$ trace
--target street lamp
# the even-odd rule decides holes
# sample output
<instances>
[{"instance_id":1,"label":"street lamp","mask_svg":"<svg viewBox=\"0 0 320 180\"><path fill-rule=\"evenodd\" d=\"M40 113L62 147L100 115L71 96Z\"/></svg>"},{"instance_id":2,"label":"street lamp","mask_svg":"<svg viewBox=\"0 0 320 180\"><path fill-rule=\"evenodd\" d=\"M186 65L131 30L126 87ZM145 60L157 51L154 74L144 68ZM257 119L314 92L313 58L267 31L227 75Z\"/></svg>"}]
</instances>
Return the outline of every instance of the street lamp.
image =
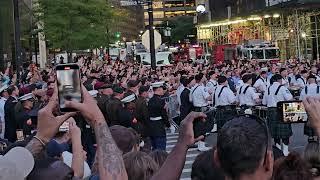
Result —
<instances>
[{"instance_id":1,"label":"street lamp","mask_svg":"<svg viewBox=\"0 0 320 180\"><path fill-rule=\"evenodd\" d=\"M276 13L277 14L273 14L273 18L279 18L280 16L280 14Z\"/></svg>"},{"instance_id":2,"label":"street lamp","mask_svg":"<svg viewBox=\"0 0 320 180\"><path fill-rule=\"evenodd\" d=\"M305 60L307 57L307 53L308 55L307 48L307 35L304 31L303 33L302 31L301 36L303 38L305 42Z\"/></svg>"},{"instance_id":3,"label":"street lamp","mask_svg":"<svg viewBox=\"0 0 320 180\"><path fill-rule=\"evenodd\" d=\"M200 13L204 13L206 10L205 6L202 4L198 5L196 8L196 12Z\"/></svg>"}]
</instances>

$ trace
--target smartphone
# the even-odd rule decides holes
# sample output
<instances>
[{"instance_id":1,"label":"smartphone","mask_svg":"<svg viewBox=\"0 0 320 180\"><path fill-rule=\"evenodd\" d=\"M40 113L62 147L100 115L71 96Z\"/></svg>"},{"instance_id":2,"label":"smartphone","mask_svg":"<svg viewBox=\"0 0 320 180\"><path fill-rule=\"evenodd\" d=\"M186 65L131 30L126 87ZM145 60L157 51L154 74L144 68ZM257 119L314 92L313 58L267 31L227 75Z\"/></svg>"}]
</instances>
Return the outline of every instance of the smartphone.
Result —
<instances>
[{"instance_id":1,"label":"smartphone","mask_svg":"<svg viewBox=\"0 0 320 180\"><path fill-rule=\"evenodd\" d=\"M62 64L56 66L56 75L58 91L59 106L60 112L73 112L77 110L70 108L65 107L65 102L70 101L82 102L82 96L80 76L80 69L78 65L76 64Z\"/></svg>"},{"instance_id":2,"label":"smartphone","mask_svg":"<svg viewBox=\"0 0 320 180\"><path fill-rule=\"evenodd\" d=\"M17 137L17 141L23 141L24 140L24 136L23 131L22 129L17 129L16 132Z\"/></svg>"},{"instance_id":3,"label":"smartphone","mask_svg":"<svg viewBox=\"0 0 320 180\"><path fill-rule=\"evenodd\" d=\"M277 106L279 114L280 121L281 121L284 123L305 123L308 121L308 117L302 101L282 101L277 103Z\"/></svg>"},{"instance_id":4,"label":"smartphone","mask_svg":"<svg viewBox=\"0 0 320 180\"><path fill-rule=\"evenodd\" d=\"M69 131L69 123L70 122L66 121L59 127L59 132L65 132Z\"/></svg>"}]
</instances>

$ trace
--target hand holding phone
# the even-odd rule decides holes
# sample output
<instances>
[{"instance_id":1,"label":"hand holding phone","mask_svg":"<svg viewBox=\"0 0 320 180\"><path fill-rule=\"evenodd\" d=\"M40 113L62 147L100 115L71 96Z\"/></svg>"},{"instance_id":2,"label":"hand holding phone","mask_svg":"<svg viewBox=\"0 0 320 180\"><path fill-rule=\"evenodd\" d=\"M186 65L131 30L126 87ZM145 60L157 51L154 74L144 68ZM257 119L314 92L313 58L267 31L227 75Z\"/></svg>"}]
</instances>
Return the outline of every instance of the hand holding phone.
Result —
<instances>
[{"instance_id":1,"label":"hand holding phone","mask_svg":"<svg viewBox=\"0 0 320 180\"><path fill-rule=\"evenodd\" d=\"M81 84L80 77L80 69L78 65L76 64L62 64L57 66L56 67L56 76L57 82L59 103L59 107L61 112L72 112L77 110L70 108L69 108L64 105L68 101L82 102Z\"/></svg>"},{"instance_id":2,"label":"hand holding phone","mask_svg":"<svg viewBox=\"0 0 320 180\"><path fill-rule=\"evenodd\" d=\"M303 104L302 101L280 101L282 102L278 102L277 106L279 114L280 121L284 123L306 123L308 120L308 116L305 109Z\"/></svg>"}]
</instances>

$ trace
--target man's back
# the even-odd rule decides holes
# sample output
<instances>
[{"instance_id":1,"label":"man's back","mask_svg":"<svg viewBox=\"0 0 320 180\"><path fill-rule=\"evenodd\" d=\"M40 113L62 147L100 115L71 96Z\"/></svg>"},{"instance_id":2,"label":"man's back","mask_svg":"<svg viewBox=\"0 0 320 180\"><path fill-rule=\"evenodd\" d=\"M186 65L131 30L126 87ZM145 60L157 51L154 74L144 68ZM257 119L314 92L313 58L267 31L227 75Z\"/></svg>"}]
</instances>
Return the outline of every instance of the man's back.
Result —
<instances>
[{"instance_id":1,"label":"man's back","mask_svg":"<svg viewBox=\"0 0 320 180\"><path fill-rule=\"evenodd\" d=\"M5 138L9 140L11 142L15 142L16 140L16 129L15 112L15 108L14 108L17 103L17 101L14 97L10 96L6 102L4 107L5 115Z\"/></svg>"}]
</instances>

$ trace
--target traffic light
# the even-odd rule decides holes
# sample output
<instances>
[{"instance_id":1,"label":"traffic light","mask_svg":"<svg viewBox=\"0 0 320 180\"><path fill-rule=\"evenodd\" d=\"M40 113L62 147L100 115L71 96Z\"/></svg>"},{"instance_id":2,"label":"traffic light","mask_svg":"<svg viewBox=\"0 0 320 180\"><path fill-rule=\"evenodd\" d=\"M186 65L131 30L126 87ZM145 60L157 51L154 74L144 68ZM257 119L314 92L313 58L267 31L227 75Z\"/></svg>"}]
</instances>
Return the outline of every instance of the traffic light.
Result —
<instances>
[{"instance_id":1,"label":"traffic light","mask_svg":"<svg viewBox=\"0 0 320 180\"><path fill-rule=\"evenodd\" d=\"M115 35L116 38L120 38L121 34L120 32L116 32Z\"/></svg>"}]
</instances>

